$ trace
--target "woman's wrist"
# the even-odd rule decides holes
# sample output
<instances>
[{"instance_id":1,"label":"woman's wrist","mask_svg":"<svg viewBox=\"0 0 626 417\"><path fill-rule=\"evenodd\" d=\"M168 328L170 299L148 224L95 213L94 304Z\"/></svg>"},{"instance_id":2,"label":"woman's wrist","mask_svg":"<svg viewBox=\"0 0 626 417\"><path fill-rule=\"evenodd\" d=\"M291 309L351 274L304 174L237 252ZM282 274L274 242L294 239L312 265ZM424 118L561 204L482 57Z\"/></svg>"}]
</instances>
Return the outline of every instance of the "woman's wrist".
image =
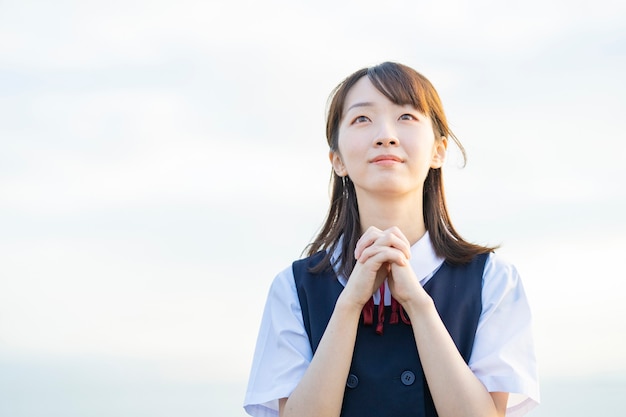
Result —
<instances>
[{"instance_id":1,"label":"woman's wrist","mask_svg":"<svg viewBox=\"0 0 626 417\"><path fill-rule=\"evenodd\" d=\"M426 294L418 299L413 299L403 304L403 307L412 322L419 319L419 318L429 314L438 314L433 300L428 294Z\"/></svg>"},{"instance_id":2,"label":"woman's wrist","mask_svg":"<svg viewBox=\"0 0 626 417\"><path fill-rule=\"evenodd\" d=\"M335 312L339 312L348 315L354 315L359 317L363 308L365 303L352 299L344 290L339 296L335 305Z\"/></svg>"}]
</instances>

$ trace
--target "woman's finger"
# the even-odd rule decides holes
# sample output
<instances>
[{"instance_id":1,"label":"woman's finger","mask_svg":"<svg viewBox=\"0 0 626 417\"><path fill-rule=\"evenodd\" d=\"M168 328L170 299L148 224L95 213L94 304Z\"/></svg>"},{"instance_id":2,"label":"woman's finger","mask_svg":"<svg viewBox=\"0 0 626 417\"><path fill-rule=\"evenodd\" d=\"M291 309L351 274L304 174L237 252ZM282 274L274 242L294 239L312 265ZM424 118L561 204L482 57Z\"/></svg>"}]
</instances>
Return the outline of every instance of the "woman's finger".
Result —
<instances>
[{"instance_id":1,"label":"woman's finger","mask_svg":"<svg viewBox=\"0 0 626 417\"><path fill-rule=\"evenodd\" d=\"M372 268L378 264L382 265L382 263L395 263L402 266L406 265L407 259L404 252L394 247L385 245L374 245L364 249L358 261L358 262L363 264L372 262Z\"/></svg>"},{"instance_id":2,"label":"woman's finger","mask_svg":"<svg viewBox=\"0 0 626 417\"><path fill-rule=\"evenodd\" d=\"M361 237L358 241L355 248L355 257L358 261L364 249L370 246L380 237L383 232L379 229L375 227L371 226L366 231Z\"/></svg>"}]
</instances>

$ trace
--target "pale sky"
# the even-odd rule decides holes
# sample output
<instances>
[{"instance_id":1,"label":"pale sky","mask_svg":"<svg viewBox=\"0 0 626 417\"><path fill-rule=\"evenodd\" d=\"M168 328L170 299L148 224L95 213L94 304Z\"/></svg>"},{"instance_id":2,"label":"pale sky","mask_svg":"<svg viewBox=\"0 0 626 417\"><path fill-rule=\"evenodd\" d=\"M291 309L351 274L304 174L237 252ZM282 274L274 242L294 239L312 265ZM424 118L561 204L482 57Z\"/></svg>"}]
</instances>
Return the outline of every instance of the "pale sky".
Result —
<instances>
[{"instance_id":1,"label":"pale sky","mask_svg":"<svg viewBox=\"0 0 626 417\"><path fill-rule=\"evenodd\" d=\"M499 253L519 268L533 309L539 367L543 376L626 374L626 307L623 260L626 251L624 135L626 128L626 4L622 1L473 1L345 1L74 1L0 1L0 358L0 365L54 362L64 358L88 358L96 370L110 362L153 371L168 381L245 384L265 296L273 277L297 258L322 222L327 208L329 166L324 135L325 102L332 88L353 70L389 59L407 64L426 75L439 91L453 130L468 150L468 165L461 170L454 148L445 167L447 195L453 221L467 240L503 245Z\"/></svg>"}]
</instances>

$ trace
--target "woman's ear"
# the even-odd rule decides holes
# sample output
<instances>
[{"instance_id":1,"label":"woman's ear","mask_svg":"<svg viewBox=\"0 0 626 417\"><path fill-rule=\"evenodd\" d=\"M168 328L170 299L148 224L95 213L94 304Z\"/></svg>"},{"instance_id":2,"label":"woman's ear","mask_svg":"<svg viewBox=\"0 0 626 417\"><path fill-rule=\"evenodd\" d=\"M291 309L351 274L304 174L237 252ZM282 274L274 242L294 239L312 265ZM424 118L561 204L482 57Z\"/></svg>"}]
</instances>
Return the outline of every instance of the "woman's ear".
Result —
<instances>
[{"instance_id":1,"label":"woman's ear","mask_svg":"<svg viewBox=\"0 0 626 417\"><path fill-rule=\"evenodd\" d=\"M447 137L441 136L440 138L435 140L433 151L433 154L431 162L431 168L441 168L445 162L447 151L447 146L448 142Z\"/></svg>"},{"instance_id":2,"label":"woman's ear","mask_svg":"<svg viewBox=\"0 0 626 417\"><path fill-rule=\"evenodd\" d=\"M329 151L329 158L333 167L334 171L337 175L341 177L345 177L347 174L347 172L344 165L338 152L334 151L330 150L332 151Z\"/></svg>"}]
</instances>

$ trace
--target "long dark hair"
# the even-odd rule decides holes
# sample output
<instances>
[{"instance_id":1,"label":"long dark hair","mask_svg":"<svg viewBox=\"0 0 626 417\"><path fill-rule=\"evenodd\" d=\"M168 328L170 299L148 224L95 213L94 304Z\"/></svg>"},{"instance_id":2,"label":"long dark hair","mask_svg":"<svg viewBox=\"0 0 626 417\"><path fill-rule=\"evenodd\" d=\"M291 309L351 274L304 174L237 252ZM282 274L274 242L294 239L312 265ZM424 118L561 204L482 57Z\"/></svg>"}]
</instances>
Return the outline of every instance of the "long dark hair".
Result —
<instances>
[{"instance_id":1,"label":"long dark hair","mask_svg":"<svg viewBox=\"0 0 626 417\"><path fill-rule=\"evenodd\" d=\"M411 105L431 118L435 136L451 138L460 149L465 160L466 154L462 145L449 128L438 93L429 81L422 75L408 66L392 62L385 62L375 66L361 69L349 76L330 93L327 117L326 134L329 148L337 153L339 128L347 94L357 81L366 75L374 86L392 102L399 105ZM332 255L340 244L339 271L348 278L355 264L354 249L362 233L357 200L354 185L348 176L341 177L333 171L331 175L331 202L324 225L314 240L308 245L306 252L309 256L326 249L326 254L322 261L312 268L312 272L319 272L330 267ZM465 241L453 227L446 206L441 168L431 168L425 180L423 191L423 214L425 226L430 235L436 254L453 264L461 264L466 263L479 254L491 252L494 248L479 245Z\"/></svg>"}]
</instances>

